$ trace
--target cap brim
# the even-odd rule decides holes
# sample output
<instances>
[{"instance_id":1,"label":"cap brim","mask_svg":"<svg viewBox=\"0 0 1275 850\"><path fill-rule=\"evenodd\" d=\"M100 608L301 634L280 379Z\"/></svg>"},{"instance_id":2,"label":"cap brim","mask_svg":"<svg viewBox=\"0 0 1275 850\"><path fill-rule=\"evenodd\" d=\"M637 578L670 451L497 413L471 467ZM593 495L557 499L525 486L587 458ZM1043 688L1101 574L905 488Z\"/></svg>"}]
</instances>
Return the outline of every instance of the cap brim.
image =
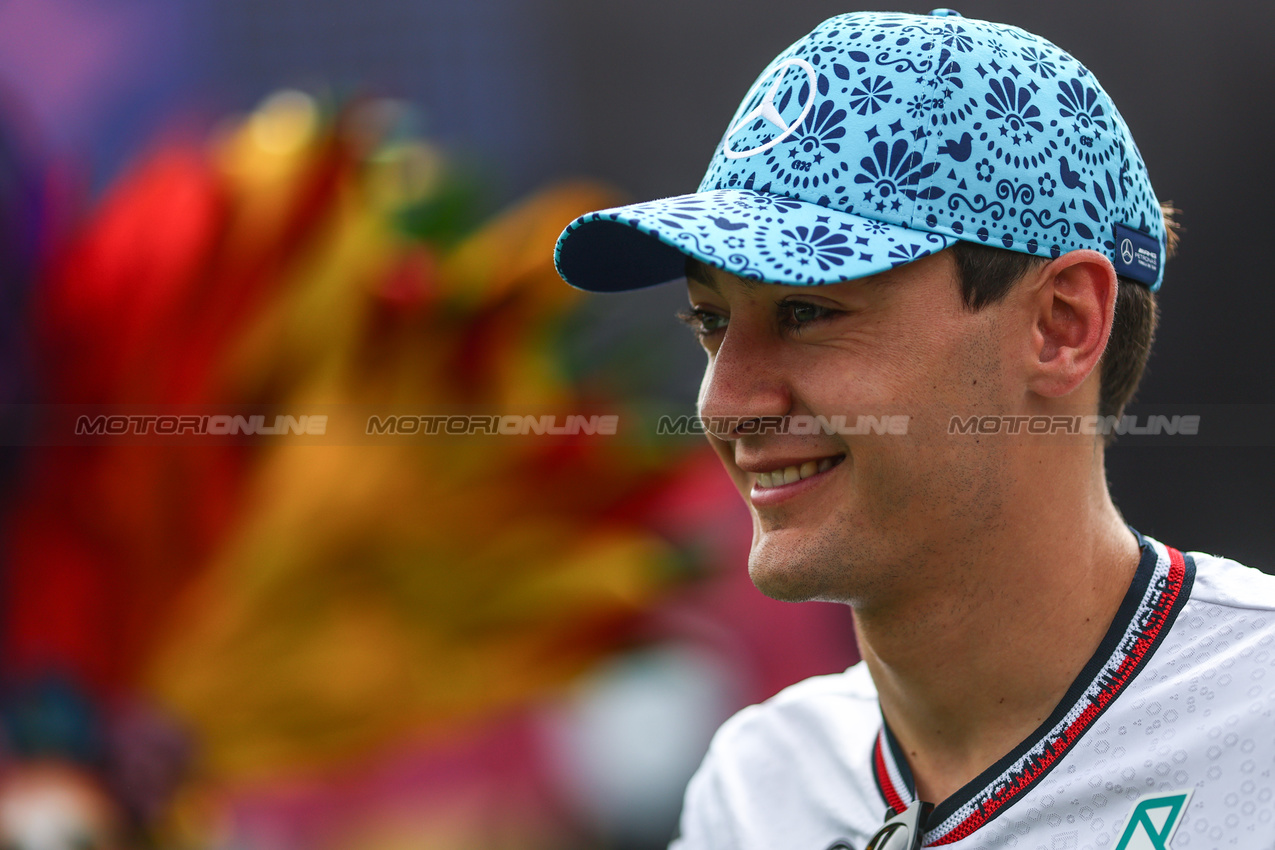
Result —
<instances>
[{"instance_id":1,"label":"cap brim","mask_svg":"<svg viewBox=\"0 0 1275 850\"><path fill-rule=\"evenodd\" d=\"M566 282L580 289L597 292L616 292L651 286L682 278L686 256L745 278L787 285L823 285L872 275L934 253L955 243L955 238L878 221L783 196L747 190L716 190L667 198L605 210L582 216L566 228L557 241L554 264Z\"/></svg>"}]
</instances>

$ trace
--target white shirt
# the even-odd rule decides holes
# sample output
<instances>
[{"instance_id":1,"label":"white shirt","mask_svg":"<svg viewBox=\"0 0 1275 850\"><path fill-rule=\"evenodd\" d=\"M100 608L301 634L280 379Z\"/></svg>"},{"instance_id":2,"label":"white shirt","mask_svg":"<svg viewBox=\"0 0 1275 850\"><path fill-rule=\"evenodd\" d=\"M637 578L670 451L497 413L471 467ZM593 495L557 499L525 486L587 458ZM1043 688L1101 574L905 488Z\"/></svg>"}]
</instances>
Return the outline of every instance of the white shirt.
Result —
<instances>
[{"instance_id":1,"label":"white shirt","mask_svg":"<svg viewBox=\"0 0 1275 850\"><path fill-rule=\"evenodd\" d=\"M1142 536L1143 556L1129 591L1102 644L1050 718L1011 753L941 804L926 823L925 846L1030 850L1189 850L1275 850L1275 578L1225 559L1199 553L1183 554ZM908 768L882 719L873 682L862 662L842 673L811 678L737 714L722 726L687 790L679 835L669 850L862 850L883 822L887 804L901 810L914 800Z\"/></svg>"}]
</instances>

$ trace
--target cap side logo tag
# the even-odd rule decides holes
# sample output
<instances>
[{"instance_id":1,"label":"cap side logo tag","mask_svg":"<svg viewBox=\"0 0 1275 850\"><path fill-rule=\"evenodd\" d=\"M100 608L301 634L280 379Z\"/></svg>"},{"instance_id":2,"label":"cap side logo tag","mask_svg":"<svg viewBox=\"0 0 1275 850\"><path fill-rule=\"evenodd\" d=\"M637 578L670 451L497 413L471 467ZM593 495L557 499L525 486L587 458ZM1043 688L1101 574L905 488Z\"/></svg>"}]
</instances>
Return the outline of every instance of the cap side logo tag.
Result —
<instances>
[{"instance_id":1,"label":"cap side logo tag","mask_svg":"<svg viewBox=\"0 0 1275 850\"><path fill-rule=\"evenodd\" d=\"M1150 286L1155 284L1159 274L1161 253L1159 242L1150 236L1120 224L1114 226L1116 247L1114 264L1117 274L1128 277Z\"/></svg>"},{"instance_id":2,"label":"cap side logo tag","mask_svg":"<svg viewBox=\"0 0 1275 850\"><path fill-rule=\"evenodd\" d=\"M1169 850L1170 842L1185 813L1186 806L1192 794L1191 789L1167 793L1149 794L1139 799L1128 819L1114 850Z\"/></svg>"},{"instance_id":3,"label":"cap side logo tag","mask_svg":"<svg viewBox=\"0 0 1275 850\"><path fill-rule=\"evenodd\" d=\"M728 131L722 146L722 154L729 159L741 159L767 151L788 137L804 122L812 107L817 94L817 77L813 67L803 59L794 57L783 61L768 75L756 83L745 99L745 103L749 102L762 87L769 83L769 88L759 104L745 114ZM808 96L797 119L790 124L786 123L776 107L774 101L788 71L793 66L804 71L808 79ZM779 135L764 144L742 151L732 150L731 139L757 119L767 121L779 131Z\"/></svg>"}]
</instances>

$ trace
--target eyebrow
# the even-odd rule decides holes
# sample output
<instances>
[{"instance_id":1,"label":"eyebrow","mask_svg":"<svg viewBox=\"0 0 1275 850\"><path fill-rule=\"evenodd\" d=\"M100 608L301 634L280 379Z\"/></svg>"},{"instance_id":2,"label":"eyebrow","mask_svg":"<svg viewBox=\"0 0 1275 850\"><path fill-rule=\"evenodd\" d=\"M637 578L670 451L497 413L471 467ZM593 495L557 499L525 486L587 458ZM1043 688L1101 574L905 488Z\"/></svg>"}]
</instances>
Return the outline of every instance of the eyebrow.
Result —
<instances>
[{"instance_id":1,"label":"eyebrow","mask_svg":"<svg viewBox=\"0 0 1275 850\"><path fill-rule=\"evenodd\" d=\"M706 287L714 292L720 294L720 287L712 275L708 265L692 257L687 256L685 263L685 276L689 279ZM752 288L758 286L759 282L755 280L732 275L742 282L746 287Z\"/></svg>"}]
</instances>

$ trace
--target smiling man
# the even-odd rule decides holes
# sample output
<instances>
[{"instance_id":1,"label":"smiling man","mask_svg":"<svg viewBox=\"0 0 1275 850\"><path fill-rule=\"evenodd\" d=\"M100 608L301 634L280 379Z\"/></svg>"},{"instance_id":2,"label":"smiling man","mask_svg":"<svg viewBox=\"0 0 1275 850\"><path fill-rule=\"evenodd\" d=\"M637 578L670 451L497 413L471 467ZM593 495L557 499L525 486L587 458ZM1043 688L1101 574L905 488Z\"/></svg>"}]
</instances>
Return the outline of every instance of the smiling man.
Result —
<instances>
[{"instance_id":1,"label":"smiling man","mask_svg":"<svg viewBox=\"0 0 1275 850\"><path fill-rule=\"evenodd\" d=\"M1068 53L1025 31L938 10L927 16L859 12L830 19L776 58L752 86L728 127L697 193L590 214L573 223L558 241L558 268L570 284L594 291L618 291L686 278L691 309L683 316L709 355L698 404L712 443L753 514L750 576L761 591L780 600L837 600L853 607L862 662L843 673L806 680L725 723L688 790L677 848L991 848L1275 847L1275 580L1228 560L1174 550L1127 527L1107 492L1101 422L1123 410L1145 366L1171 234L1128 128L1095 78ZM864 417L891 427L840 427Z\"/></svg>"}]
</instances>

